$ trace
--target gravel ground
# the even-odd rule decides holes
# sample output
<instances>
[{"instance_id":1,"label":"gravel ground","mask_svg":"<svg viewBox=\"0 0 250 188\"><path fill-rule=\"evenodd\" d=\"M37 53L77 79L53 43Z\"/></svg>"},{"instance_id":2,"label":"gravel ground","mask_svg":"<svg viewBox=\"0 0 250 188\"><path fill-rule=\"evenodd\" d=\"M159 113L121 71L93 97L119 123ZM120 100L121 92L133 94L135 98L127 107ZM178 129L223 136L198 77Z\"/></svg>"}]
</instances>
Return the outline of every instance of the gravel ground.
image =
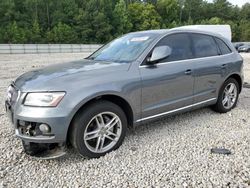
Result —
<instances>
[{"instance_id":1,"label":"gravel ground","mask_svg":"<svg viewBox=\"0 0 250 188\"><path fill-rule=\"evenodd\" d=\"M0 99L1 103L0 116L0 187L63 187L140 187L250 187L250 89L243 89L237 108L226 114L218 114L207 108L202 109L183 114L170 117L138 127L133 131L129 132L122 146L117 150L106 155L98 159L85 159L81 157L71 149L68 154L61 158L52 160L42 160L34 159L28 156L23 152L20 140L15 138L13 130L5 114L3 104L6 88L10 81L25 71L44 66L49 64L81 58L87 54L55 54L45 55L0 55ZM250 82L250 54L242 54L245 60L245 81ZM232 151L232 155L211 154L210 149L214 147L219 147L226 148Z\"/></svg>"}]
</instances>

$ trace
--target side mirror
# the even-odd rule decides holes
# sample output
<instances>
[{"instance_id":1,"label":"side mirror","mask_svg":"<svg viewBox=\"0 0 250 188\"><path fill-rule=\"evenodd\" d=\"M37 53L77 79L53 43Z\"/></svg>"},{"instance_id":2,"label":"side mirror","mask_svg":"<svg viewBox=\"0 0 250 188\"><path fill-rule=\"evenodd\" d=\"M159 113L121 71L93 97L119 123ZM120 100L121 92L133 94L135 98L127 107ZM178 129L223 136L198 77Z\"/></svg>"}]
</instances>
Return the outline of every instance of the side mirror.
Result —
<instances>
[{"instance_id":1,"label":"side mirror","mask_svg":"<svg viewBox=\"0 0 250 188\"><path fill-rule=\"evenodd\" d=\"M157 46L159 47L155 47L150 58L148 59L148 63L150 64L154 64L161 60L166 58L166 57L170 56L172 51L170 47L168 46Z\"/></svg>"}]
</instances>

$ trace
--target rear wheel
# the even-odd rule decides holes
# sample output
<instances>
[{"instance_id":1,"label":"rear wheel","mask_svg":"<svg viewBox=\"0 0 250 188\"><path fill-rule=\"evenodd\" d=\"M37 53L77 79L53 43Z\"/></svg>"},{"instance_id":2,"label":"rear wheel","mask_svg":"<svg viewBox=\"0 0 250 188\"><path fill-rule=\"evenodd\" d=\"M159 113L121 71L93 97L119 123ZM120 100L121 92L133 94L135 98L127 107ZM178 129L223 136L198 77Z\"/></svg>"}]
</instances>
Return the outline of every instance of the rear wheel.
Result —
<instances>
[{"instance_id":1,"label":"rear wheel","mask_svg":"<svg viewBox=\"0 0 250 188\"><path fill-rule=\"evenodd\" d=\"M237 103L239 94L239 86L238 82L234 79L232 78L228 78L230 79L226 80L221 89L219 94L217 102L214 107L214 110L221 113L225 113L229 111L235 107Z\"/></svg>"},{"instance_id":2,"label":"rear wheel","mask_svg":"<svg viewBox=\"0 0 250 188\"><path fill-rule=\"evenodd\" d=\"M80 154L92 158L96 158L104 155L109 152L118 148L122 143L124 139L126 133L127 125L127 120L125 115L123 111L120 107L115 104L108 101L99 101L88 106L82 111L77 114L73 121L73 125L70 136L71 143Z\"/></svg>"}]
</instances>

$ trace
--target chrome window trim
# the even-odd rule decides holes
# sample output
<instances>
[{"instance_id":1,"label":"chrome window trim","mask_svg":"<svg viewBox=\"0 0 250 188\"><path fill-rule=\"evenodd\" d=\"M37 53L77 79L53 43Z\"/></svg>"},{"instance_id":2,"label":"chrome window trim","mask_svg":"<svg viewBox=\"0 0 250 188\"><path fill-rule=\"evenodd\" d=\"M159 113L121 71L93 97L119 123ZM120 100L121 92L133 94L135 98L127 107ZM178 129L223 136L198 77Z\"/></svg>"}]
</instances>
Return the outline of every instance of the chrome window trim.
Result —
<instances>
[{"instance_id":1,"label":"chrome window trim","mask_svg":"<svg viewBox=\"0 0 250 188\"><path fill-rule=\"evenodd\" d=\"M176 63L178 63L192 60L196 60L209 59L213 58L220 57L228 56L233 54L233 52L230 52L232 53L221 55L212 56L197 58L195 58L180 60L173 61L161 63L156 64L157 66L162 65ZM140 64L139 68L143 67L147 67L150 65L142 65Z\"/></svg>"},{"instance_id":2,"label":"chrome window trim","mask_svg":"<svg viewBox=\"0 0 250 188\"><path fill-rule=\"evenodd\" d=\"M140 63L139 66L139 68L144 67L148 67L148 65L142 65L145 59L149 52L151 52L153 48L157 45L157 43L165 37L169 35L180 34L191 34L193 33L198 34L202 34L210 36L214 38L215 37L219 38L220 39L225 43L224 40L223 40L215 35L204 34L204 33L197 31L198 32L186 31L179 31L175 32L177 31L173 32L172 34L172 32L162 35L156 42L149 50L147 54ZM232 53L226 54L219 55L219 54L215 56L211 56L198 58L194 58L181 60L178 60L167 62L156 64L157 65L165 64L170 63L177 63L181 61L197 60L195 59L199 60L208 58L221 57L229 55L232 55L234 52L230 47L228 48L232 51L230 52ZM140 58L139 56L138 60ZM142 54L143 56L143 53Z\"/></svg>"},{"instance_id":3,"label":"chrome window trim","mask_svg":"<svg viewBox=\"0 0 250 188\"><path fill-rule=\"evenodd\" d=\"M196 106L212 101L216 100L216 98L213 98L203 101L190 105L179 108L165 112L151 116L150 116L143 118L140 119L136 121L137 123L140 122L150 119L161 116L169 114L182 110L190 108Z\"/></svg>"}]
</instances>

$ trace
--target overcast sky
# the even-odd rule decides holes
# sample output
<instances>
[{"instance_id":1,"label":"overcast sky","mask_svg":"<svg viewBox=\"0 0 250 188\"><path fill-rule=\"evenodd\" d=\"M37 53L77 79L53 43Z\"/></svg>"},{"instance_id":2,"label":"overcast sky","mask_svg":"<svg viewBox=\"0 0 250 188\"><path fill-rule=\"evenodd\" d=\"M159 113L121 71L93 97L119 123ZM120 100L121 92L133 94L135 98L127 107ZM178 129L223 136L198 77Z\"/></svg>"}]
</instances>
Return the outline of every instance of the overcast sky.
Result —
<instances>
[{"instance_id":1,"label":"overcast sky","mask_svg":"<svg viewBox=\"0 0 250 188\"><path fill-rule=\"evenodd\" d=\"M250 0L227 0L234 5L236 5L240 6L240 7L246 3L250 3ZM209 2L213 2L213 0L206 0Z\"/></svg>"}]
</instances>

